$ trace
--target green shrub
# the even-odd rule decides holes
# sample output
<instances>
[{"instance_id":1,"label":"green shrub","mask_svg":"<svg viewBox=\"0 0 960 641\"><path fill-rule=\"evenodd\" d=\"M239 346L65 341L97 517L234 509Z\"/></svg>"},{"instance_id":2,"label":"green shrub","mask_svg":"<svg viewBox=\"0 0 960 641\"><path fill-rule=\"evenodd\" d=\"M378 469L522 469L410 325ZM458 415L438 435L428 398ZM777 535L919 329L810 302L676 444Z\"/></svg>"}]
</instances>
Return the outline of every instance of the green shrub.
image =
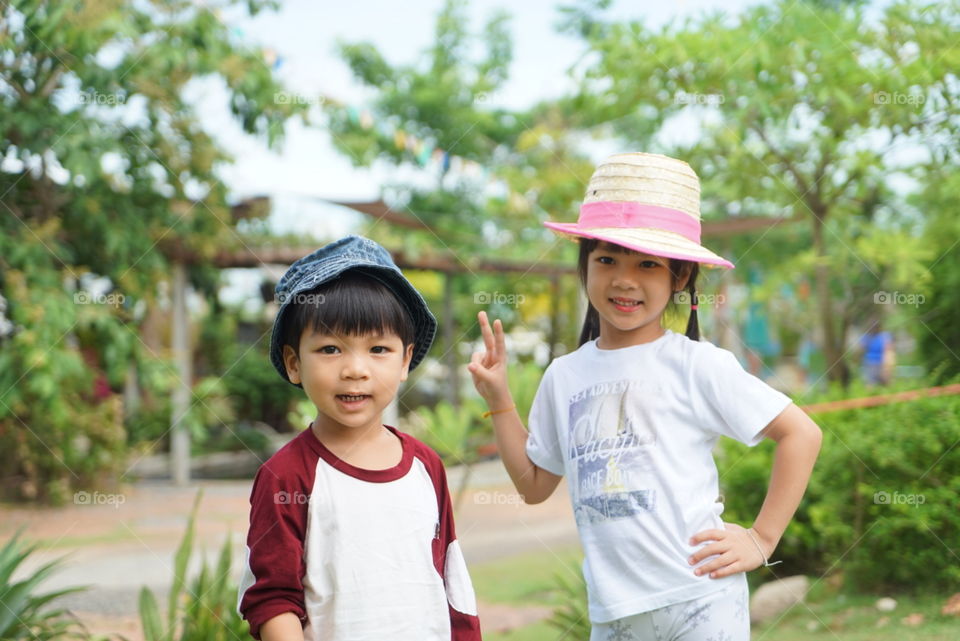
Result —
<instances>
[{"instance_id":1,"label":"green shrub","mask_svg":"<svg viewBox=\"0 0 960 641\"><path fill-rule=\"evenodd\" d=\"M874 591L887 589L914 592L955 592L960 584L960 566L955 557L960 529L960 445L960 396L942 396L855 410L848 410L813 415L824 434L823 446L806 494L774 557L786 561L777 572L821 574L841 569L850 587ZM733 441L723 438L717 456L726 508L724 520L752 524L765 494L773 461L774 443L766 441L752 451Z\"/></svg>"},{"instance_id":2,"label":"green shrub","mask_svg":"<svg viewBox=\"0 0 960 641\"><path fill-rule=\"evenodd\" d=\"M263 421L278 431L285 432L302 429L304 425L291 426L287 418L293 402L304 397L302 392L281 378L272 366L265 350L240 344L235 350L233 364L226 372L221 373L226 393L230 398L235 413L240 419L250 421Z\"/></svg>"},{"instance_id":3,"label":"green shrub","mask_svg":"<svg viewBox=\"0 0 960 641\"><path fill-rule=\"evenodd\" d=\"M556 587L555 592L558 603L547 622L559 631L558 641L588 641L591 635L591 626L589 616L587 586L581 572L577 571L578 579L572 579L563 573L556 573L555 578Z\"/></svg>"},{"instance_id":4,"label":"green shrub","mask_svg":"<svg viewBox=\"0 0 960 641\"><path fill-rule=\"evenodd\" d=\"M146 641L232 641L249 638L249 626L236 611L237 586L230 580L232 557L231 541L227 539L221 549L216 567L210 568L204 560L198 575L188 584L186 573L193 547L195 518L202 496L202 490L197 495L189 517L186 531L175 555L174 564L174 577L169 594L166 620L162 619L153 593L145 587L141 589L139 600L140 617Z\"/></svg>"},{"instance_id":5,"label":"green shrub","mask_svg":"<svg viewBox=\"0 0 960 641\"><path fill-rule=\"evenodd\" d=\"M30 577L21 581L13 581L12 576L25 559L36 550L36 546L22 543L19 532L0 549L0 619L0 639L7 641L29 640L42 641L58 639L81 639L86 638L79 623L68 615L66 611L49 607L51 602L58 597L85 589L78 587L43 593L37 593L37 586L58 568L60 560L45 564L33 572Z\"/></svg>"}]
</instances>

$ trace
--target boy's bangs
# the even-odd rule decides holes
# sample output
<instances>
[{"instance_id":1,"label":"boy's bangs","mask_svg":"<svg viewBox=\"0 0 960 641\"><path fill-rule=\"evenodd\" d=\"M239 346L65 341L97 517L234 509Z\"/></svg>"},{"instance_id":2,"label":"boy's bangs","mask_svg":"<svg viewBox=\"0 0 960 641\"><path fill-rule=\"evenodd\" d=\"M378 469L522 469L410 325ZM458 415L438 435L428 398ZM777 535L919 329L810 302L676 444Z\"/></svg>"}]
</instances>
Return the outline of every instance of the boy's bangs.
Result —
<instances>
[{"instance_id":1,"label":"boy's bangs","mask_svg":"<svg viewBox=\"0 0 960 641\"><path fill-rule=\"evenodd\" d=\"M359 336L374 334L394 333L400 338L405 346L414 343L415 329L410 314L401 302L387 287L372 276L356 272L348 272L339 278L310 291L298 295L292 302L286 323L284 342L298 350L300 337L305 327L310 327L314 332Z\"/></svg>"},{"instance_id":2,"label":"boy's bangs","mask_svg":"<svg viewBox=\"0 0 960 641\"><path fill-rule=\"evenodd\" d=\"M314 331L328 333L353 335L382 334L391 332L400 337L405 345L413 341L413 325L407 311L396 297L384 285L369 277L355 277L347 276L335 281L321 293L322 297L316 304L305 309L310 325Z\"/></svg>"}]
</instances>

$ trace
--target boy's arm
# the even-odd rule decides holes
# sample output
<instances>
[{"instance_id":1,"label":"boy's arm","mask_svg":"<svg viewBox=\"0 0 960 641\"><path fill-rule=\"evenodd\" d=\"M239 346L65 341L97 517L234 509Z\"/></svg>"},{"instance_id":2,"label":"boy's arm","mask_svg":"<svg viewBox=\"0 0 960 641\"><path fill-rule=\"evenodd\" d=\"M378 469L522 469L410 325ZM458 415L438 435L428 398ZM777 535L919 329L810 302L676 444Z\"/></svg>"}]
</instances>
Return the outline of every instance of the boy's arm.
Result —
<instances>
[{"instance_id":1,"label":"boy's arm","mask_svg":"<svg viewBox=\"0 0 960 641\"><path fill-rule=\"evenodd\" d=\"M821 430L807 414L794 404L790 404L764 429L763 434L777 443L769 487L762 507L753 527L748 529L728 523L725 530L707 530L697 533L690 542L694 545L709 541L714 542L697 551L688 561L694 566L705 558L716 555L714 559L695 570L698 575L709 573L711 578L720 578L734 573L755 569L769 559L798 507L807 486L822 440Z\"/></svg>"},{"instance_id":2,"label":"boy's arm","mask_svg":"<svg viewBox=\"0 0 960 641\"><path fill-rule=\"evenodd\" d=\"M492 331L485 312L479 312L479 321L487 352L474 354L468 369L472 374L476 388L486 401L492 414L496 443L503 463L517 490L527 503L534 504L546 500L554 491L562 477L551 473L534 464L526 454L528 434L517 411L507 383L507 355L502 322L496 320Z\"/></svg>"},{"instance_id":3,"label":"boy's arm","mask_svg":"<svg viewBox=\"0 0 960 641\"><path fill-rule=\"evenodd\" d=\"M287 612L274 617L263 623L259 630L262 641L303 641L304 639L302 623L298 617L291 612Z\"/></svg>"},{"instance_id":4,"label":"boy's arm","mask_svg":"<svg viewBox=\"0 0 960 641\"><path fill-rule=\"evenodd\" d=\"M306 617L302 579L304 564L303 556L308 504L299 486L295 489L277 474L282 470L285 479L290 477L291 460L277 465L276 470L270 468L273 461L268 461L257 474L251 495L250 527L247 538L247 561L240 590L238 610L249 623L252 637L262 639L265 623L273 621L273 631L286 630L288 626L283 622L292 617L301 627ZM279 624L275 620L287 614Z\"/></svg>"}]
</instances>

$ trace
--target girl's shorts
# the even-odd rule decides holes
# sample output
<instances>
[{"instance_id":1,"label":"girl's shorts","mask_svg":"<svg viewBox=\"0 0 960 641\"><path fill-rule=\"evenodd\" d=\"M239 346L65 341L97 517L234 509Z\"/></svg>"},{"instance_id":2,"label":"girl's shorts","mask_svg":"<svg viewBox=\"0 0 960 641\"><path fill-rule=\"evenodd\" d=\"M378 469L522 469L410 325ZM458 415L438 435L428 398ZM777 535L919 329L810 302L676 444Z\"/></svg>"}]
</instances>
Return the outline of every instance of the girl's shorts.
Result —
<instances>
[{"instance_id":1,"label":"girl's shorts","mask_svg":"<svg viewBox=\"0 0 960 641\"><path fill-rule=\"evenodd\" d=\"M590 641L750 641L749 603L747 583L744 576L742 581L732 582L720 590L705 596L610 622L593 624Z\"/></svg>"}]
</instances>

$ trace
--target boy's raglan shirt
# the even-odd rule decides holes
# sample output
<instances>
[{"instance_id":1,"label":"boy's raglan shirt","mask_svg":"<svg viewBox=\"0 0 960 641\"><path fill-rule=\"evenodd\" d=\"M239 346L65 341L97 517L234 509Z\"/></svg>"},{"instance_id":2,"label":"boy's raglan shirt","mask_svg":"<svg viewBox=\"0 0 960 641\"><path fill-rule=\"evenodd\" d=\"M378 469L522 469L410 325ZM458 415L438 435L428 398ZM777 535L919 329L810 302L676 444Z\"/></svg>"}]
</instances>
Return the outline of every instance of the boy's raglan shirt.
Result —
<instances>
[{"instance_id":1,"label":"boy's raglan shirt","mask_svg":"<svg viewBox=\"0 0 960 641\"><path fill-rule=\"evenodd\" d=\"M278 451L258 472L251 495L251 516L247 544L247 561L240 587L238 610L250 622L252 636L260 638L260 625L278 615L290 611L303 621L305 639L447 641L475 641L481 638L473 589L456 536L445 471L439 458L429 447L410 436L389 428L401 440L403 455L397 467L374 471L357 468L336 457L307 429Z\"/></svg>"}]
</instances>

